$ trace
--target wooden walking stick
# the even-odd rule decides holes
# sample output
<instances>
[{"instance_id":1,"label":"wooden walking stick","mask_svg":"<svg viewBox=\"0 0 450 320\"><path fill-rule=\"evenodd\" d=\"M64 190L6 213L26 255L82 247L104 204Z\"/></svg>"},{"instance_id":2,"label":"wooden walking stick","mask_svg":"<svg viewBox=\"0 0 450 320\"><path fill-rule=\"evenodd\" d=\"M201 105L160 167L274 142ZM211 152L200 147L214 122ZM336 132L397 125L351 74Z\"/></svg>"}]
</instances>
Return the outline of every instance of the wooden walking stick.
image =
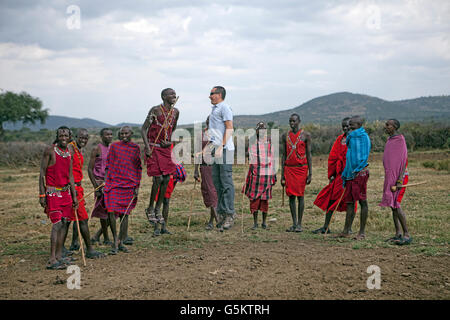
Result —
<instances>
[{"instance_id":1,"label":"wooden walking stick","mask_svg":"<svg viewBox=\"0 0 450 320\"><path fill-rule=\"evenodd\" d=\"M329 229L329 225L331 224L333 216L334 216L334 214L339 206L342 200L346 190L346 187L344 187L344 189L340 198L335 208L332 213L329 224L328 225L325 231L324 238L325 238L327 234Z\"/></svg>"},{"instance_id":2,"label":"wooden walking stick","mask_svg":"<svg viewBox=\"0 0 450 320\"><path fill-rule=\"evenodd\" d=\"M191 199L190 210L190 214L188 219L188 223L187 230L188 232L190 227L191 216L193 212L193 201L194 193L196 185L196 181L197 183L196 179L194 182L194 186L191 194Z\"/></svg>"},{"instance_id":3,"label":"wooden walking stick","mask_svg":"<svg viewBox=\"0 0 450 320\"><path fill-rule=\"evenodd\" d=\"M244 224L243 220L244 214L244 192L242 193L241 210L241 232L243 235L244 231Z\"/></svg>"},{"instance_id":4,"label":"wooden walking stick","mask_svg":"<svg viewBox=\"0 0 450 320\"><path fill-rule=\"evenodd\" d=\"M77 227L78 235L80 243L80 246L82 254L83 262L84 266L86 266L86 263L84 251L83 239L81 235L77 210L73 209L73 210L75 214Z\"/></svg>"},{"instance_id":5,"label":"wooden walking stick","mask_svg":"<svg viewBox=\"0 0 450 320\"><path fill-rule=\"evenodd\" d=\"M123 217L121 220L119 227L119 231L120 230L122 223L126 214L127 214L128 210L130 207L132 203L136 197L135 193L132 198L127 207Z\"/></svg>"},{"instance_id":6,"label":"wooden walking stick","mask_svg":"<svg viewBox=\"0 0 450 320\"><path fill-rule=\"evenodd\" d=\"M427 183L427 181L423 181L423 182L414 183L410 183L405 185L400 186L400 188L410 187L420 185ZM397 186L395 185L393 186L391 186L391 191L394 192L397 190Z\"/></svg>"},{"instance_id":7,"label":"wooden walking stick","mask_svg":"<svg viewBox=\"0 0 450 320\"><path fill-rule=\"evenodd\" d=\"M98 190L106 184L104 183L101 184L101 185L96 188L88 194L84 196L83 197L83 198L78 201L81 202L90 196L90 195Z\"/></svg>"}]
</instances>

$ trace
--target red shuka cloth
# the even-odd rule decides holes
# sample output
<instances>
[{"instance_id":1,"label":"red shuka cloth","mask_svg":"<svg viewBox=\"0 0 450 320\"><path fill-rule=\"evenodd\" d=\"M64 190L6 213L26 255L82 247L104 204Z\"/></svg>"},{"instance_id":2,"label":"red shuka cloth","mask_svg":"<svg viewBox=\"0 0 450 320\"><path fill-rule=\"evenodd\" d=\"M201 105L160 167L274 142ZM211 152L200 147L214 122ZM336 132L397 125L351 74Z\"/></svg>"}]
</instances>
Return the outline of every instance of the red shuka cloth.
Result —
<instances>
[{"instance_id":1,"label":"red shuka cloth","mask_svg":"<svg viewBox=\"0 0 450 320\"><path fill-rule=\"evenodd\" d=\"M284 174L286 190L286 194L289 196L293 195L296 196L303 196L306 184L308 169L306 155L306 145L304 141L300 140L300 137L302 130L299 130L296 135L290 130L286 138L286 157L284 170Z\"/></svg>"},{"instance_id":2,"label":"red shuka cloth","mask_svg":"<svg viewBox=\"0 0 450 320\"><path fill-rule=\"evenodd\" d=\"M46 184L47 188L46 193L46 199L47 205L44 211L50 219L52 223L56 223L60 221L62 217L64 217L70 220L74 217L72 205L72 198L69 190L63 191L51 191L52 187L61 188L69 184L70 180L69 180L71 156L67 149L67 152L61 150L55 144L53 151L55 154L55 164L47 167L45 178L46 178ZM61 156L60 154L63 154L67 156Z\"/></svg>"},{"instance_id":3,"label":"red shuka cloth","mask_svg":"<svg viewBox=\"0 0 450 320\"><path fill-rule=\"evenodd\" d=\"M72 167L75 184L80 184L83 178L83 174L82 170L84 162L84 158L77 145L75 141L73 141L70 143L73 147L74 151L72 158ZM77 212L79 222L80 221L87 220L89 217L85 207L86 201L85 203L84 196L84 190L82 186L75 185L75 188L77 196L77 200L83 200L79 202ZM75 216L72 221L76 221Z\"/></svg>"},{"instance_id":4,"label":"red shuka cloth","mask_svg":"<svg viewBox=\"0 0 450 320\"><path fill-rule=\"evenodd\" d=\"M150 146L149 146L152 153L151 157L146 157L147 173L148 176L157 176L171 174L175 172L176 170L175 162L172 155L173 144L171 148L164 148L154 145L159 144L164 141L170 141L171 139L173 128L175 124L175 114L174 109L166 110L161 104L159 107L162 113L160 116L153 116L153 120L147 132L147 136Z\"/></svg>"},{"instance_id":5,"label":"red shuka cloth","mask_svg":"<svg viewBox=\"0 0 450 320\"><path fill-rule=\"evenodd\" d=\"M135 206L137 202L137 197L131 202L133 198L135 189L139 187L141 178L142 171L140 155L140 149L138 145L131 141L126 143L121 141L111 144L107 159L106 168L107 171L105 180L104 195L105 204L108 212L114 212L118 214L129 214ZM128 208L129 203L130 207Z\"/></svg>"},{"instance_id":6,"label":"red shuka cloth","mask_svg":"<svg viewBox=\"0 0 450 320\"><path fill-rule=\"evenodd\" d=\"M344 134L341 134L336 140L333 145L328 158L328 179L335 175L335 179L320 191L313 204L325 211L333 211L336 207L338 202L342 195L344 190L343 185L343 181L341 175L345 167L346 161L347 146L346 143L342 143L344 138ZM340 211L346 211L346 202L342 200L337 210Z\"/></svg>"}]
</instances>

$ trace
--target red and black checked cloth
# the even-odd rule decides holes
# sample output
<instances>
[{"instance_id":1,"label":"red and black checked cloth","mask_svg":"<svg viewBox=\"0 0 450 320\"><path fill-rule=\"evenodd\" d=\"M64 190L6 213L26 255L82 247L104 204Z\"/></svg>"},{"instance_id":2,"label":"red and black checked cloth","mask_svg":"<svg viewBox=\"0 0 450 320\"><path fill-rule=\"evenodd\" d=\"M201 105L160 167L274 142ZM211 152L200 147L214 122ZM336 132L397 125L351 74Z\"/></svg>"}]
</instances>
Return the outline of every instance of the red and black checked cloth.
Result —
<instances>
[{"instance_id":1,"label":"red and black checked cloth","mask_svg":"<svg viewBox=\"0 0 450 320\"><path fill-rule=\"evenodd\" d=\"M276 182L276 177L274 169L274 162L271 142L266 141L261 143L257 142L249 146L249 161L250 165L246 180L246 183L242 191L248 198L252 200L260 198L262 200L267 200L272 198L272 187Z\"/></svg>"},{"instance_id":2,"label":"red and black checked cloth","mask_svg":"<svg viewBox=\"0 0 450 320\"><path fill-rule=\"evenodd\" d=\"M125 213L125 212L133 197L135 189L139 187L142 173L142 168L140 154L140 148L136 143L130 142L125 143L120 141L111 144L106 163L106 175L104 191L105 199L105 204L108 212ZM130 206L127 212L128 215L135 206L137 202L137 197Z\"/></svg>"}]
</instances>

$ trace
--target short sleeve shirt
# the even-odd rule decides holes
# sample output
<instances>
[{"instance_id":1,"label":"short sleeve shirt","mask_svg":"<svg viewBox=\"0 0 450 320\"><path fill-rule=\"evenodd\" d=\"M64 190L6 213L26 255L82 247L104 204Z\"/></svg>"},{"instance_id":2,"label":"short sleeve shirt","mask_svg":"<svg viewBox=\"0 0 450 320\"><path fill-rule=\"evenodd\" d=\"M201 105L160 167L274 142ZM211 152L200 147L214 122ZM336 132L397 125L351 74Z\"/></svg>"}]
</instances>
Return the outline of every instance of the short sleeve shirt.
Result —
<instances>
[{"instance_id":1,"label":"short sleeve shirt","mask_svg":"<svg viewBox=\"0 0 450 320\"><path fill-rule=\"evenodd\" d=\"M224 133L225 133L225 121L232 121L233 119L232 108L223 102L212 106L212 109L209 120L209 129L208 133L210 140L214 145L218 146L222 145ZM227 141L223 149L234 150L234 145L232 135Z\"/></svg>"}]
</instances>

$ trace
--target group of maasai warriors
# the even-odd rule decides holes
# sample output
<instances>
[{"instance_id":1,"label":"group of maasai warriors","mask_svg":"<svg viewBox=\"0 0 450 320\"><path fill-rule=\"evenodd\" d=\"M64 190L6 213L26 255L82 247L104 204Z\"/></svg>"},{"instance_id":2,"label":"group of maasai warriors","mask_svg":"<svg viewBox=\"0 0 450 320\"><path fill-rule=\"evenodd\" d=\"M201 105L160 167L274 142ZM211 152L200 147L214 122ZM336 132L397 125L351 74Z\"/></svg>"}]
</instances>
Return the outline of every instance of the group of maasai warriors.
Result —
<instances>
[{"instance_id":1,"label":"group of maasai warriors","mask_svg":"<svg viewBox=\"0 0 450 320\"><path fill-rule=\"evenodd\" d=\"M94 189L95 203L91 216L100 219L101 228L90 238L84 191L82 184L84 159L82 150L88 142L89 136L87 129L79 129L73 140L71 130L64 126L57 129L55 142L45 150L41 162L39 184L39 202L52 222L50 258L46 268L51 270L65 269L74 260L71 256L74 250L80 249L80 234L86 246L85 257L94 259L106 256L92 247L95 242L99 243L103 234L103 244L111 246L110 255L128 251L127 245L133 244L134 239L128 236L128 218L137 202L142 172L140 147L132 141L133 130L127 126L120 128L118 135L119 141L114 143L112 129L105 128L100 131L101 142L91 152L88 167L88 175ZM318 234L330 234L329 225L334 211L346 211L345 228L336 237L351 238L351 229L358 203L360 207L360 230L353 240L365 239L365 227L368 215L367 184L369 177L368 161L371 145L369 137L363 127L364 121L359 115L342 119L342 134L335 140L328 158L328 174L329 184L320 191L313 204L326 212L324 226L311 232ZM210 217L205 230L212 230L216 227L221 232L233 228L235 217L234 199L235 193L232 172L234 159L233 116L231 107L225 103L226 89L217 85L209 93L212 109L202 133L202 152L195 154L194 179L201 183L201 192L205 206L210 209ZM171 139L179 117L179 111L175 106L178 99L174 90L168 87L161 92L162 103L151 108L141 130L145 151L145 159L148 176L153 178L149 204L145 211L149 223L154 227L153 237L172 233L167 229L170 198L176 184L186 179L186 172L183 166L175 160L172 150L174 145ZM281 136L281 184L288 198L292 224L286 232L302 232L305 187L312 181L311 135L300 128L300 115L292 114L289 119L290 130ZM396 131L400 128L399 120L391 119L385 123L385 131L389 136L385 148L383 159L385 178L382 201L379 205L391 208L395 227L395 235L387 241L400 245L409 244L412 240L408 232L405 215L400 206L408 180L406 143L404 137ZM267 218L273 187L276 183L274 148L263 121L256 124L256 137L249 144L246 154L249 161L249 169L241 192L250 199L250 212L255 220L252 229L258 229L258 211L262 213L261 229L268 229ZM74 222L71 247L67 250L64 245L71 222ZM113 236L109 239L108 228Z\"/></svg>"}]
</instances>

